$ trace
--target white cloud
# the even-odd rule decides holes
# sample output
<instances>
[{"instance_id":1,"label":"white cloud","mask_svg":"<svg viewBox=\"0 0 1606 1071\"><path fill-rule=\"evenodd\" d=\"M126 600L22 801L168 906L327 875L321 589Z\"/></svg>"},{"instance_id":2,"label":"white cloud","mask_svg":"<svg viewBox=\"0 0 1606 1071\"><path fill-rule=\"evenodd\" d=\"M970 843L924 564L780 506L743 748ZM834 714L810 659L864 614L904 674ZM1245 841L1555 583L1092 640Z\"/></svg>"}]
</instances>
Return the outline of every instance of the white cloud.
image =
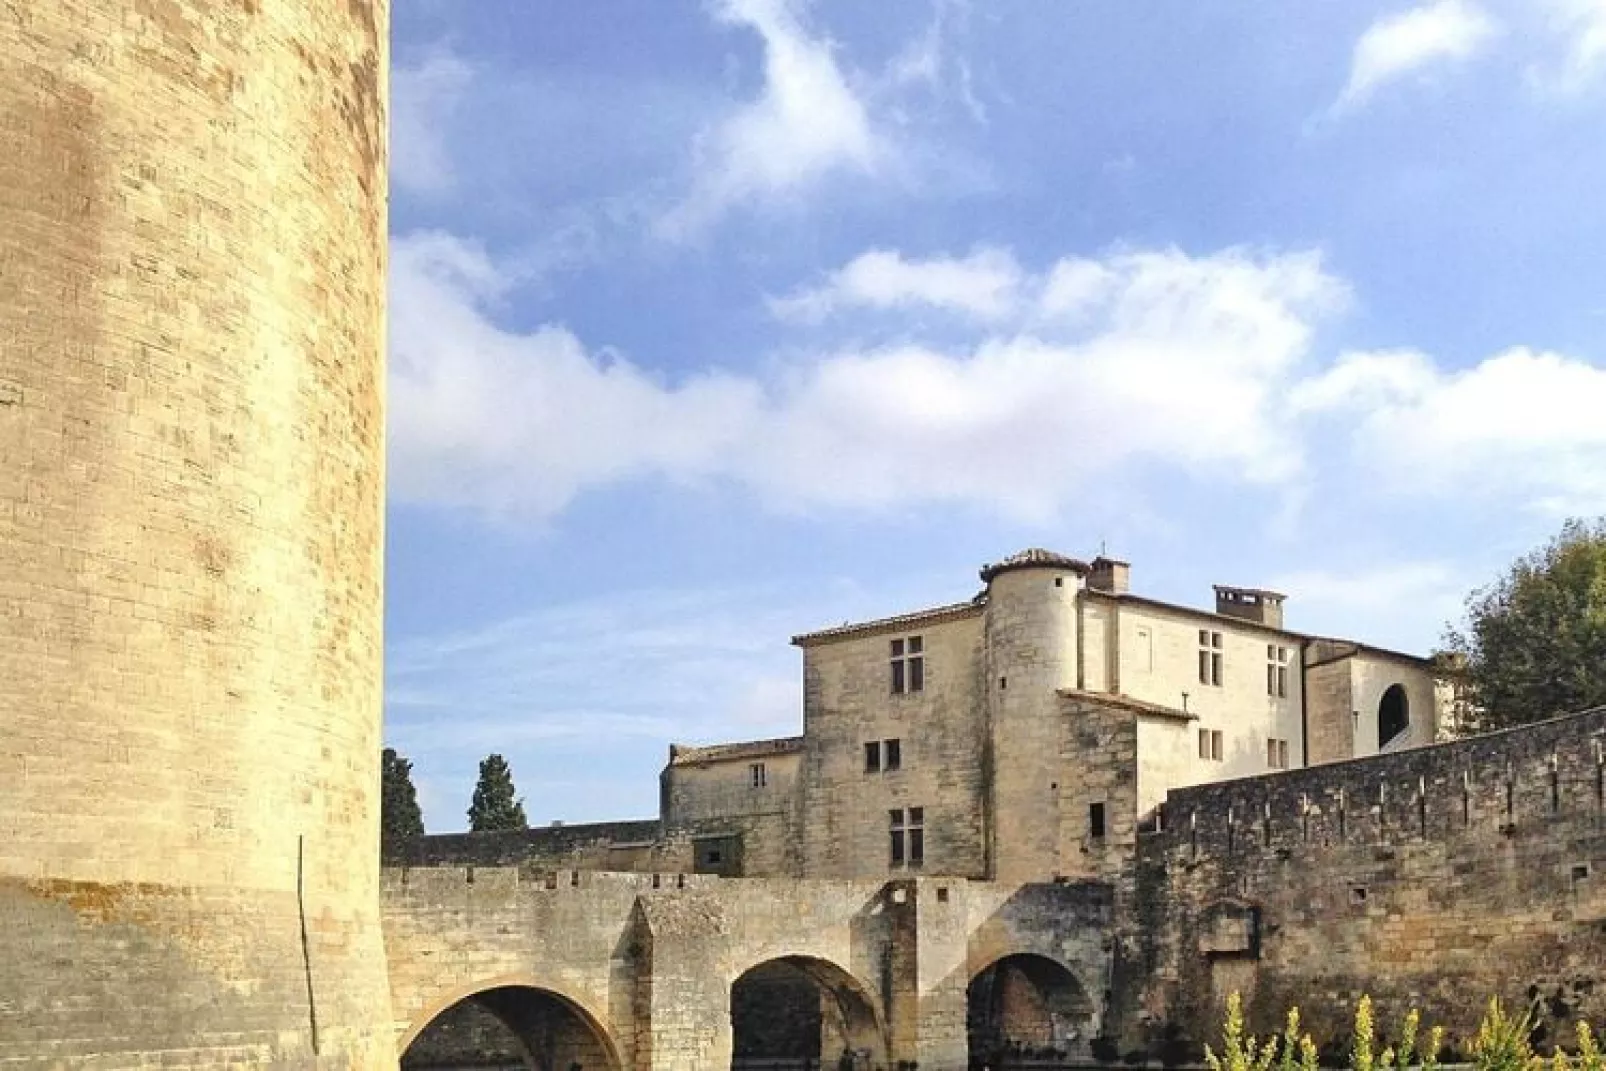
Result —
<instances>
[{"instance_id":1,"label":"white cloud","mask_svg":"<svg viewBox=\"0 0 1606 1071\"><path fill-rule=\"evenodd\" d=\"M1269 586L1288 595L1289 626L1329 636L1364 636L1368 642L1424 654L1428 652L1417 648L1423 637L1435 637L1447 622L1457 617L1467 586L1465 570L1441 561L1366 562L1347 568L1331 567L1294 571L1272 577Z\"/></svg>"},{"instance_id":2,"label":"white cloud","mask_svg":"<svg viewBox=\"0 0 1606 1071\"><path fill-rule=\"evenodd\" d=\"M845 309L866 308L883 310L927 306L961 313L981 319L1000 319L1012 313L1019 299L1023 273L1012 255L1002 250L982 247L961 260L942 257L911 262L895 251L878 249L866 252L832 274L824 284L769 303L778 316L815 321Z\"/></svg>"},{"instance_id":3,"label":"white cloud","mask_svg":"<svg viewBox=\"0 0 1606 1071\"><path fill-rule=\"evenodd\" d=\"M1557 72L1549 80L1562 89L1576 90L1592 82L1606 70L1606 0L1539 0L1539 7L1551 31L1563 41L1564 57Z\"/></svg>"},{"instance_id":4,"label":"white cloud","mask_svg":"<svg viewBox=\"0 0 1606 1071\"><path fill-rule=\"evenodd\" d=\"M473 80L474 72L468 64L449 52L434 51L411 63L399 62L393 66L391 77L391 179L400 190L419 195L438 195L452 188L456 180L444 137L453 115Z\"/></svg>"},{"instance_id":5,"label":"white cloud","mask_svg":"<svg viewBox=\"0 0 1606 1071\"><path fill-rule=\"evenodd\" d=\"M1381 86L1445 63L1466 60L1480 51L1494 38L1498 27L1490 16L1466 0L1438 0L1376 20L1362 35L1354 48L1349 79L1334 108L1339 111L1362 104Z\"/></svg>"},{"instance_id":6,"label":"white cloud","mask_svg":"<svg viewBox=\"0 0 1606 1071\"><path fill-rule=\"evenodd\" d=\"M491 321L494 265L472 247L435 235L399 239L392 254L392 487L397 498L539 517L553 515L584 490L634 479L724 483L748 489L775 509L843 508L876 511L944 501L1042 519L1060 510L1096 477L1132 463L1152 463L1267 484L1288 480L1301 466L1299 446L1279 400L1306 355L1314 321L1342 300L1344 290L1313 254L1261 255L1232 250L1201 258L1174 251L1118 252L1082 268L1059 266L1048 277L1104 272L1102 292L1088 295L1076 316L1045 316L1033 308L974 344L943 348L911 344L836 350L792 362L767 378L712 371L667 383L614 355L587 351L566 329L508 332Z\"/></svg>"},{"instance_id":7,"label":"white cloud","mask_svg":"<svg viewBox=\"0 0 1606 1071\"><path fill-rule=\"evenodd\" d=\"M1606 512L1606 369L1568 356L1516 347L1462 370L1444 370L1422 353L1403 351L1344 355L1329 371L1300 388L1293 401L1303 411L1334 413L1354 423L1355 450L1389 486L1399 490L1453 496L1514 498L1544 510L1559 513Z\"/></svg>"},{"instance_id":8,"label":"white cloud","mask_svg":"<svg viewBox=\"0 0 1606 1071\"><path fill-rule=\"evenodd\" d=\"M697 178L691 194L662 221L662 231L671 236L683 235L713 220L738 201L777 197L804 188L836 170L871 172L887 148L873 127L866 104L838 63L831 40L811 34L802 17L803 5L792 0L719 0L713 11L721 22L751 29L761 37L764 47L764 78L761 93L701 136L697 153Z\"/></svg>"},{"instance_id":9,"label":"white cloud","mask_svg":"<svg viewBox=\"0 0 1606 1071\"><path fill-rule=\"evenodd\" d=\"M752 434L748 423L758 412L758 391L752 383L720 375L698 376L671 389L623 359L587 352L573 334L556 326L518 335L500 330L486 317L487 304L508 284L480 249L444 235L424 234L393 240L390 279L390 405L392 488L399 498L539 515L554 513L585 487L639 476L690 476L715 468L719 458Z\"/></svg>"}]
</instances>

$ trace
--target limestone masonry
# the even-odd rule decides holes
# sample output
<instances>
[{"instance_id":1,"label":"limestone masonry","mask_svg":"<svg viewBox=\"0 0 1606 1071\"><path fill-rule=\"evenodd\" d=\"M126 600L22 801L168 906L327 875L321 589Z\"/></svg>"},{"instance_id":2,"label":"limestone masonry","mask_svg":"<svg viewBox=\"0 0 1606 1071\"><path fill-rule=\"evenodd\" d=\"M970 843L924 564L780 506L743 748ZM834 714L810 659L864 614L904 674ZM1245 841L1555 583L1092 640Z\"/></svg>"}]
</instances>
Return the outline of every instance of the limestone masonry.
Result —
<instances>
[{"instance_id":1,"label":"limestone masonry","mask_svg":"<svg viewBox=\"0 0 1606 1071\"><path fill-rule=\"evenodd\" d=\"M0 903L0 1067L384 1067L396 1061L379 923L377 821L380 732L388 7L384 0L35 0L0 5Z\"/></svg>"},{"instance_id":2,"label":"limestone masonry","mask_svg":"<svg viewBox=\"0 0 1606 1071\"><path fill-rule=\"evenodd\" d=\"M805 701L798 737L669 749L657 819L511 833L422 837L378 859L384 449L383 379L388 5L382 0L33 0L0 8L0 1068L387 1068L507 1064L549 1071L742 1071L1044 1067L1052 1060L1194 1063L1228 992L1243 991L1259 1031L1296 1000L1323 1041L1335 1037L1356 994L1373 992L1385 1022L1414 1002L1464 1039L1485 995L1535 1002L1553 1035L1574 1015L1606 1020L1606 710L1587 711L1508 733L1440 744L1449 669L1417 657L1287 629L1280 593L1222 585L1203 611L1135 595L1127 563L1029 550L985 567L974 599L800 635Z\"/></svg>"},{"instance_id":3,"label":"limestone masonry","mask_svg":"<svg viewBox=\"0 0 1606 1071\"><path fill-rule=\"evenodd\" d=\"M1466 1039L1487 995L1540 1000L1548 1031L1570 1016L1605 1013L1606 903L1598 873L1606 863L1606 712L1590 712L1507 733L1435 744L1448 690L1444 668L1425 659L1285 628L1279 593L1218 586L1212 611L1169 605L1131 593L1127 565L1029 550L981 570L985 588L972 600L801 635L805 691L803 734L774 740L669 748L658 820L421 838L398 851L385 883L387 947L406 1066L494 1053L494 1023L509 1024L534 1067L739 1068L806 1056L833 1066L957 1069L1038 1056L1196 1061L1229 992L1242 991L1261 1031L1297 1002L1324 1043L1343 1037L1354 998L1372 992L1386 1020L1413 1004ZM516 991L549 994L520 1007Z\"/></svg>"}]
</instances>

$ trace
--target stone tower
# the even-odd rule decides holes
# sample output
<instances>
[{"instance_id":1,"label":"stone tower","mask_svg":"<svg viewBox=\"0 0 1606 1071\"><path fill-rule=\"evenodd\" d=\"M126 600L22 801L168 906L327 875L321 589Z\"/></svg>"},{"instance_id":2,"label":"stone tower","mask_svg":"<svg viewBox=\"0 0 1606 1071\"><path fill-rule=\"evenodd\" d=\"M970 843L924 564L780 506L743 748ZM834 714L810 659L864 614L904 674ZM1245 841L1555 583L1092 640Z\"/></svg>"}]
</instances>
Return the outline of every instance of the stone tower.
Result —
<instances>
[{"instance_id":1,"label":"stone tower","mask_svg":"<svg viewBox=\"0 0 1606 1071\"><path fill-rule=\"evenodd\" d=\"M1056 691L1076 687L1078 648L1077 595L1090 568L1085 563L1034 547L981 570L988 592L985 625L987 729L991 743L989 871L999 881L1036 880L1059 869L1061 719Z\"/></svg>"},{"instance_id":2,"label":"stone tower","mask_svg":"<svg viewBox=\"0 0 1606 1071\"><path fill-rule=\"evenodd\" d=\"M51 0L0 5L0 1051L45 1065L78 1067L175 1066L377 1067L395 1064L377 900L384 449L383 379L388 0Z\"/></svg>"}]
</instances>

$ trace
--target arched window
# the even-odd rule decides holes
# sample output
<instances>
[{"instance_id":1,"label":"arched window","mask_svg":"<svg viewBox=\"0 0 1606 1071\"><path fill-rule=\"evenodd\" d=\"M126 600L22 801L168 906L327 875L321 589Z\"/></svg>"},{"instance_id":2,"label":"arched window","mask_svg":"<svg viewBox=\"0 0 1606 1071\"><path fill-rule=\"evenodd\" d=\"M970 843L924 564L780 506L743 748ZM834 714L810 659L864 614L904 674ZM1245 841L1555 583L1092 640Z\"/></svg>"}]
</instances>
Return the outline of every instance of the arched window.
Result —
<instances>
[{"instance_id":1,"label":"arched window","mask_svg":"<svg viewBox=\"0 0 1606 1071\"><path fill-rule=\"evenodd\" d=\"M1397 683L1390 686L1384 693L1379 705L1378 716L1378 746L1380 750L1409 728L1409 701L1404 687Z\"/></svg>"}]
</instances>

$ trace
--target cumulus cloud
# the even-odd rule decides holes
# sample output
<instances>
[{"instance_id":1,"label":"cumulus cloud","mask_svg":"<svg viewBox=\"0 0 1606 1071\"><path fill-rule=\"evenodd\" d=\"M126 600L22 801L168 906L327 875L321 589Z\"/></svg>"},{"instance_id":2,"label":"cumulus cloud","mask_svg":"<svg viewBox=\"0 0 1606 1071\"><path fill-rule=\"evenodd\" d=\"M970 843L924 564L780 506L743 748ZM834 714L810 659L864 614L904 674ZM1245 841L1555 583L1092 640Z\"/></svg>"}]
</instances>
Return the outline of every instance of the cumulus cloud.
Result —
<instances>
[{"instance_id":1,"label":"cumulus cloud","mask_svg":"<svg viewBox=\"0 0 1606 1071\"><path fill-rule=\"evenodd\" d=\"M1348 80L1335 106L1335 110L1349 109L1364 103L1382 86L1448 63L1466 60L1481 51L1496 35L1497 25L1489 15L1466 0L1437 0L1431 3L1380 18L1364 32L1354 48Z\"/></svg>"},{"instance_id":2,"label":"cumulus cloud","mask_svg":"<svg viewBox=\"0 0 1606 1071\"><path fill-rule=\"evenodd\" d=\"M838 62L832 40L812 33L803 16L803 5L793 0L720 0L713 9L720 22L751 29L763 40L764 74L760 94L701 135L697 148L697 178L691 194L661 221L665 234L680 235L710 222L736 202L752 198L772 198L801 189L838 170L870 172L886 150L872 124L867 105Z\"/></svg>"},{"instance_id":3,"label":"cumulus cloud","mask_svg":"<svg viewBox=\"0 0 1606 1071\"><path fill-rule=\"evenodd\" d=\"M1593 82L1606 70L1606 0L1539 0L1539 7L1551 30L1563 43L1563 58L1552 76L1545 80L1563 89L1575 90Z\"/></svg>"},{"instance_id":4,"label":"cumulus cloud","mask_svg":"<svg viewBox=\"0 0 1606 1071\"><path fill-rule=\"evenodd\" d=\"M1096 261L1061 263L1047 277L1101 276L1073 311L1051 316L1035 305L962 347L907 344L834 349L797 359L766 376L713 370L668 381L616 355L589 349L561 326L514 333L495 324L496 268L479 249L439 234L402 238L393 245L391 378L392 488L399 499L550 517L586 489L637 479L737 485L776 509L888 509L950 501L1028 518L1052 516L1092 479L1128 463L1149 463L1267 484L1287 480L1301 468L1299 445L1278 401L1304 360L1316 320L1343 301L1344 289L1313 254L1273 255L1234 250L1197 258L1175 251L1121 251Z\"/></svg>"},{"instance_id":5,"label":"cumulus cloud","mask_svg":"<svg viewBox=\"0 0 1606 1071\"><path fill-rule=\"evenodd\" d=\"M390 384L392 489L400 498L544 515L558 511L585 487L639 476L689 476L715 468L719 458L751 435L759 399L754 383L712 373L668 387L629 362L605 352L590 353L567 329L549 326L522 335L495 327L487 311L510 282L477 246L440 233L422 233L392 242L390 282Z\"/></svg>"},{"instance_id":6,"label":"cumulus cloud","mask_svg":"<svg viewBox=\"0 0 1606 1071\"><path fill-rule=\"evenodd\" d=\"M398 189L415 195L436 195L451 189L456 181L445 138L452 117L473 79L473 70L466 62L448 51L436 50L409 62L396 62L391 73L391 179Z\"/></svg>"},{"instance_id":7,"label":"cumulus cloud","mask_svg":"<svg viewBox=\"0 0 1606 1071\"><path fill-rule=\"evenodd\" d=\"M1464 369L1443 369L1425 354L1408 350L1344 355L1330 370L1300 386L1293 398L1294 408L1307 412L1336 414L1353 424L1356 452L1390 485L1401 490L1479 497L1520 495L1529 505L1560 514L1606 510L1606 406L1606 369L1574 357L1517 347Z\"/></svg>"},{"instance_id":8,"label":"cumulus cloud","mask_svg":"<svg viewBox=\"0 0 1606 1071\"><path fill-rule=\"evenodd\" d=\"M927 306L983 319L1000 319L1015 311L1024 274L1012 255L1002 249L982 248L961 259L942 257L910 261L896 251L879 249L866 252L830 275L824 284L770 302L772 311L783 317L817 321L845 309L862 308L885 310Z\"/></svg>"}]
</instances>

